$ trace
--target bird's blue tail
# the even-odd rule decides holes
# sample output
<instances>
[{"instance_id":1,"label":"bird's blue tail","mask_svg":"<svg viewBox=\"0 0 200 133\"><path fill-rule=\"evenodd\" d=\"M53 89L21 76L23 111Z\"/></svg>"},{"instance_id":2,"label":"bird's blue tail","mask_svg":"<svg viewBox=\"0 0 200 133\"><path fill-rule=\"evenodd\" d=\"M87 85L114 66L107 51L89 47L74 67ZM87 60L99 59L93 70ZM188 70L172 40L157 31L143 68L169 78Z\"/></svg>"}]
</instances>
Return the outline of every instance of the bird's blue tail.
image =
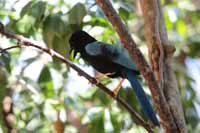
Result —
<instances>
[{"instance_id":1,"label":"bird's blue tail","mask_svg":"<svg viewBox=\"0 0 200 133\"><path fill-rule=\"evenodd\" d=\"M126 77L129 81L131 84L132 88L133 88L138 99L146 116L151 120L154 124L159 126L159 122L157 118L156 117L155 113L145 93L136 77L136 75L133 70L128 69L124 69L124 74L125 72Z\"/></svg>"}]
</instances>

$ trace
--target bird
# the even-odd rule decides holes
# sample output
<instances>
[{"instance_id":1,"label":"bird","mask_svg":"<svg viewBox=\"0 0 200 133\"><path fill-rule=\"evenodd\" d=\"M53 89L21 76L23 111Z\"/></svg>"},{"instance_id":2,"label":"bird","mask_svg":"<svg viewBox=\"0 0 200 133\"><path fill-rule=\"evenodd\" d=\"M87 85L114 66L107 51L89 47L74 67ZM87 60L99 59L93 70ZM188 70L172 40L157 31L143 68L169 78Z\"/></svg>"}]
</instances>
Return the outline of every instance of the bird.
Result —
<instances>
[{"instance_id":1,"label":"bird","mask_svg":"<svg viewBox=\"0 0 200 133\"><path fill-rule=\"evenodd\" d=\"M130 57L128 53L124 48L117 46L116 47L110 44L103 42L97 40L86 32L82 30L78 30L74 32L73 32L70 38L69 37L70 53L74 50L74 56L72 57L76 57L77 53L80 53L81 58L92 66L99 72L103 74L108 74L107 76L111 78L116 78L120 77L129 81L136 95L136 96L140 103L143 111L144 113L150 120L154 125L159 126L159 122L153 109L140 83L137 78L137 77L140 73L131 57Z\"/></svg>"}]
</instances>

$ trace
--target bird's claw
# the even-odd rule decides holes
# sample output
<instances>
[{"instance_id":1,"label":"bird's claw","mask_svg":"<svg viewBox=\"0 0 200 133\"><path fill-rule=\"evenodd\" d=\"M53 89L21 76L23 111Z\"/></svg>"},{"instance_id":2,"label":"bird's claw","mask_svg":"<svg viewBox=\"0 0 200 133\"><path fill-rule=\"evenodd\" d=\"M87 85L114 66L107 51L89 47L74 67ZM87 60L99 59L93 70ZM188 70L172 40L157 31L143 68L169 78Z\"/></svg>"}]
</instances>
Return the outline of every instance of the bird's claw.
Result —
<instances>
[{"instance_id":1,"label":"bird's claw","mask_svg":"<svg viewBox=\"0 0 200 133\"><path fill-rule=\"evenodd\" d=\"M121 87L124 80L125 79L121 79L118 84L112 91L114 94L116 98Z\"/></svg>"},{"instance_id":2,"label":"bird's claw","mask_svg":"<svg viewBox=\"0 0 200 133\"><path fill-rule=\"evenodd\" d=\"M115 74L113 73L109 73L101 74L103 73L98 73L95 77L95 78L100 80L101 79L106 77L107 76Z\"/></svg>"}]
</instances>

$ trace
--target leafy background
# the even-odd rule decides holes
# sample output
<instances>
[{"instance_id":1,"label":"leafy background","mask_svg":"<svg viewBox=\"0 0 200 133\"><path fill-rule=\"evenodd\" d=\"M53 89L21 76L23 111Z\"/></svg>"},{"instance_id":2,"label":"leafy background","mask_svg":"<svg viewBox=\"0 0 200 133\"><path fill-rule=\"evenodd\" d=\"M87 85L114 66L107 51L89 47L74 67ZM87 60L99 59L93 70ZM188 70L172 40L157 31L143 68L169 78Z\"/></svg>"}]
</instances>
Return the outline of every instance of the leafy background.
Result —
<instances>
[{"instance_id":1,"label":"leafy background","mask_svg":"<svg viewBox=\"0 0 200 133\"><path fill-rule=\"evenodd\" d=\"M129 113L109 97L96 87L88 83L88 81L77 75L77 73L59 61L39 51L29 48L22 48L5 52L0 55L0 90L1 112L0 123L2 133L7 127L15 131L24 132L28 132L32 131L39 132L63 131L68 132L90 132L94 133L129 132L146 132L143 128L137 125L131 117ZM38 44L52 48L66 57L71 59L71 55L69 55L69 47L68 40L73 31L82 28L94 36L99 40L114 44L119 42L118 36L100 9L95 4L93 0L42 0L0 0L0 21L6 25L7 30L17 34L20 34L39 42ZM170 42L176 49L173 68L174 68L184 110L184 113L187 124L188 132L200 132L199 115L200 117L200 101L199 96L200 82L200 62L199 58L200 54L199 50L200 48L200 12L200 0L162 0L163 12ZM138 1L120 0L113 0L112 2L115 8L122 19L131 32L134 39L148 60L146 43L144 36L144 25L142 16ZM141 111L140 107L129 85L126 81L118 94L146 118ZM95 76L98 73L85 63L81 58L77 57L74 61L81 68L91 75ZM0 49L18 44L15 40L10 40L0 35ZM119 79L113 79L105 78L100 81L112 89L117 83ZM150 95L147 85L142 81L145 91ZM157 128L155 132L160 132Z\"/></svg>"}]
</instances>

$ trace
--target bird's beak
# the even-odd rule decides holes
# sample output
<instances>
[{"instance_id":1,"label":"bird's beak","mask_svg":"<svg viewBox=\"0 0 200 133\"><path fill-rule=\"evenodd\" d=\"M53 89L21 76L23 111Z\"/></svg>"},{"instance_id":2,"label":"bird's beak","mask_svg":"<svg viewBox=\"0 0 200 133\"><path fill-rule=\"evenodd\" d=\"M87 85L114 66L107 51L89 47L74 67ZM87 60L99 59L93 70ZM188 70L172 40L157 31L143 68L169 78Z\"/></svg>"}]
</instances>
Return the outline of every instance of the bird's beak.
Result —
<instances>
[{"instance_id":1,"label":"bird's beak","mask_svg":"<svg viewBox=\"0 0 200 133\"><path fill-rule=\"evenodd\" d=\"M72 53L72 58L74 59L76 57L77 53L73 48L70 48L69 52L70 56Z\"/></svg>"}]
</instances>

